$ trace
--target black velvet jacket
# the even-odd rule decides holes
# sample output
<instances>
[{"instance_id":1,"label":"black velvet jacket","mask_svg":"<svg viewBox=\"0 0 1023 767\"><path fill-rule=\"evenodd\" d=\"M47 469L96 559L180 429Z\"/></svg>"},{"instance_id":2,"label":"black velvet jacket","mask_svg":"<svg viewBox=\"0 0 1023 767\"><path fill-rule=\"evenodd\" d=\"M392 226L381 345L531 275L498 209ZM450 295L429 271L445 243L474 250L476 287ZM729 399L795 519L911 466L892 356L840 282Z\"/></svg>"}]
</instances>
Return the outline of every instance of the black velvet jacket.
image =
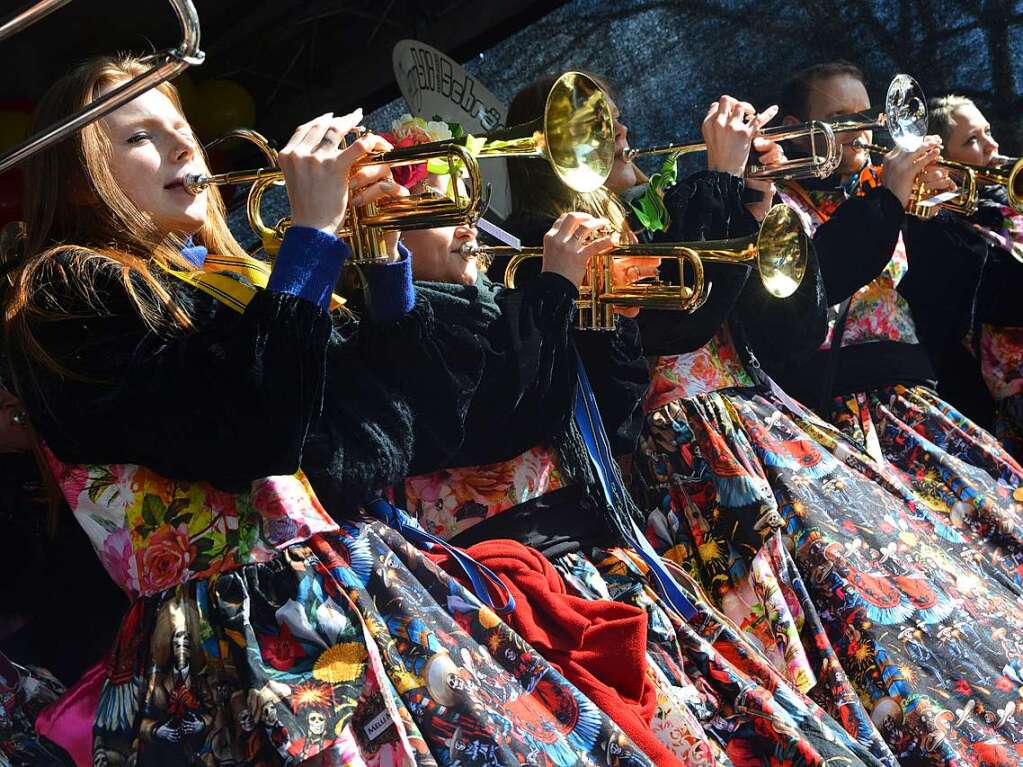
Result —
<instances>
[{"instance_id":1,"label":"black velvet jacket","mask_svg":"<svg viewBox=\"0 0 1023 767\"><path fill-rule=\"evenodd\" d=\"M974 340L979 342L981 325L1016 326L1023 324L1023 304L1018 299L1023 289L1023 267L1012 254L981 235L972 225L977 224L996 230L1000 229L1002 214L999 206L1007 203L1004 188L982 189L979 211L969 218L943 211L929 221L907 216L904 234L910 271L898 288L910 303L919 338L929 354L937 372L939 394L981 425L991 424L994 404L980 373L977 349L972 356L963 345L963 340L972 330Z\"/></svg>"},{"instance_id":2,"label":"black velvet jacket","mask_svg":"<svg viewBox=\"0 0 1023 767\"><path fill-rule=\"evenodd\" d=\"M640 327L636 320L619 316L615 331L581 331L572 326L572 307L570 303L568 323L560 332L577 350L588 374L614 455L630 455L634 449L641 424L641 401L649 383L649 371L640 337ZM534 216L516 216L505 224L521 241L524 246L539 246L553 222L550 218ZM555 275L540 273L540 260L536 258L518 271L517 284L529 288L538 281L557 279L568 285L567 281ZM507 258L495 260L488 271L488 278L503 284ZM575 390L574 354L569 353L572 360L571 397ZM573 300L579 296L576 289L570 285Z\"/></svg>"},{"instance_id":3,"label":"black velvet jacket","mask_svg":"<svg viewBox=\"0 0 1023 767\"><path fill-rule=\"evenodd\" d=\"M326 508L336 516L346 516L370 494L407 476L411 465L415 426L420 423L436 444L458 448L467 404L483 366L483 357L460 336L435 323L430 305L420 301L410 315L388 327L329 316L313 303L288 295L259 291L241 314L191 286L169 277L162 280L176 303L189 311L193 329L154 331L144 323L121 281L119 267L100 257L84 261L88 276L84 282L53 274L54 295L46 302L56 318L36 324L36 335L45 350L73 375L60 375L26 357L19 348L9 349L16 387L42 437L61 460L72 463L139 463L173 479L206 481L229 491L243 492L255 478L305 470ZM407 371L433 371L416 386L400 391L382 379L364 354L366 344L389 348ZM145 298L150 289L137 278L133 288ZM54 266L60 273L75 256L66 256ZM81 284L92 284L94 295L82 293Z\"/></svg>"},{"instance_id":4,"label":"black velvet jacket","mask_svg":"<svg viewBox=\"0 0 1023 767\"><path fill-rule=\"evenodd\" d=\"M905 216L901 203L887 188L878 187L859 197L851 197L840 205L828 221L817 227L814 238L827 304L833 306L840 304L878 277L891 259ZM897 384L914 385L933 385L935 376L926 353L918 344L880 341L843 347L835 351L817 351L804 360L796 358L780 364L768 362L766 368L787 392L813 408L822 409L833 396ZM832 178L815 183L825 189L835 183ZM803 186L811 186L815 182L804 182Z\"/></svg>"}]
</instances>

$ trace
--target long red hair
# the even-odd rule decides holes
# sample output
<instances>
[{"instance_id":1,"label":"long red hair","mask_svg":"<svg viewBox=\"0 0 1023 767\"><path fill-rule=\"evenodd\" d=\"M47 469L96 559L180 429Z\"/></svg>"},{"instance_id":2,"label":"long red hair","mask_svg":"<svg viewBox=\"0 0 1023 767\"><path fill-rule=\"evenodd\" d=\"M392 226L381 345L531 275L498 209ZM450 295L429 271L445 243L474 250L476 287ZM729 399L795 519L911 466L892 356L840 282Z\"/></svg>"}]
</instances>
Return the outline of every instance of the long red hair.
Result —
<instances>
[{"instance_id":1,"label":"long red hair","mask_svg":"<svg viewBox=\"0 0 1023 767\"><path fill-rule=\"evenodd\" d=\"M31 329L36 322L54 318L52 310L44 309L51 289L59 282L89 300L95 296L88 266L96 258L118 263L123 283L147 325L157 330L171 326L190 327L188 312L176 304L152 270L153 265L189 268L180 254L182 238L161 234L148 214L137 207L121 190L109 169L110 142L99 122L93 122L66 140L31 157L25 165L24 232L14 254L10 245L4 258L17 264L9 277L3 320L9 350L63 374L74 374L62 368L38 342ZM37 131L95 101L107 87L127 81L147 68L137 56L98 57L82 63L51 86L38 105L33 122ZM244 252L228 230L224 201L216 188L209 188L207 221L193 239L213 252L243 256ZM156 87L183 113L178 92L172 84L164 83ZM140 280L147 289L144 296L136 288ZM60 254L73 254L75 258L55 260Z\"/></svg>"}]
</instances>

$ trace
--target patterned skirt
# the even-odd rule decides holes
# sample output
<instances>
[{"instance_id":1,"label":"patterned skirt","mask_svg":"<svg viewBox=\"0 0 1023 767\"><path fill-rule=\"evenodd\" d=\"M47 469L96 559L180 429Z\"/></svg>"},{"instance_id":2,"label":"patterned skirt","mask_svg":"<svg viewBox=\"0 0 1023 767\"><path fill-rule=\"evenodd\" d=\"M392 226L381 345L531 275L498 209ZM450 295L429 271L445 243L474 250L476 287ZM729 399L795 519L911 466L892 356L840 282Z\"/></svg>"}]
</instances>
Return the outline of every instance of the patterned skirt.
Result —
<instances>
[{"instance_id":1,"label":"patterned skirt","mask_svg":"<svg viewBox=\"0 0 1023 767\"><path fill-rule=\"evenodd\" d=\"M650 762L618 728L485 606L391 529L376 522L345 526L337 535L322 535L287 549L274 561L243 566L136 602L123 625L113 652L94 728L94 762L98 765L346 765L531 765L567 767L577 764L649 766Z\"/></svg>"},{"instance_id":2,"label":"patterned skirt","mask_svg":"<svg viewBox=\"0 0 1023 767\"><path fill-rule=\"evenodd\" d=\"M646 533L665 555L689 571L726 615L756 644L778 672L822 706L860 742L882 757L885 742L903 765L1003 764L1023 761L1023 649L1023 589L1017 570L1019 509L1014 494L1015 462L959 425L947 409L930 442L922 435L924 395L905 398L918 406L884 412L888 420L860 416L856 424L884 425L875 431L892 463L876 462L859 444L803 409L746 387L671 402L649 414L634 467L635 491L652 511ZM953 448L972 459L971 463L943 448Z\"/></svg>"},{"instance_id":3,"label":"patterned skirt","mask_svg":"<svg viewBox=\"0 0 1023 767\"><path fill-rule=\"evenodd\" d=\"M803 767L834 764L894 767L894 759L879 739L874 749L850 737L835 720L788 682L746 637L703 597L698 584L681 586L699 613L687 622L666 607L651 586L647 566L633 553L619 548L592 550L587 556L573 554L557 558L555 566L580 595L593 599L613 599L642 608L647 614L649 671L657 682L660 704L652 725L656 733L691 765L715 764L721 767ZM688 717L668 716L672 703L683 703ZM685 573L679 570L678 576L685 585Z\"/></svg>"}]
</instances>

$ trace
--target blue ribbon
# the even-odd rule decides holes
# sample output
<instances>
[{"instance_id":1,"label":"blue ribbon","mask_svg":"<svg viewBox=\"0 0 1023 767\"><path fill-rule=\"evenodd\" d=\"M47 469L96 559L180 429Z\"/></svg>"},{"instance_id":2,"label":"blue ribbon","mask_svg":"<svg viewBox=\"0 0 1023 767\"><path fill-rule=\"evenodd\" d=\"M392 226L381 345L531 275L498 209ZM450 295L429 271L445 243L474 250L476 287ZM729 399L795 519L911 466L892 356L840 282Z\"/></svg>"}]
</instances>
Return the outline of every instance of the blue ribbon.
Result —
<instances>
[{"instance_id":1,"label":"blue ribbon","mask_svg":"<svg viewBox=\"0 0 1023 767\"><path fill-rule=\"evenodd\" d=\"M477 597L488 607L499 613L512 613L515 608L514 598L507 587L492 570L461 550L451 545L439 537L425 530L409 515L382 498L378 498L365 505L366 511L373 517L399 532L409 542L427 551L439 546L458 563L466 574ZM498 593L503 595L505 604L501 607L496 606L491 598L487 584L488 579Z\"/></svg>"},{"instance_id":2,"label":"blue ribbon","mask_svg":"<svg viewBox=\"0 0 1023 767\"><path fill-rule=\"evenodd\" d=\"M574 409L574 417L618 531L630 548L636 551L647 565L662 595L670 606L687 621L698 615L696 608L674 579L633 518L628 513L628 495L613 459L610 444L601 420L597 403L582 362L577 351L577 390Z\"/></svg>"}]
</instances>

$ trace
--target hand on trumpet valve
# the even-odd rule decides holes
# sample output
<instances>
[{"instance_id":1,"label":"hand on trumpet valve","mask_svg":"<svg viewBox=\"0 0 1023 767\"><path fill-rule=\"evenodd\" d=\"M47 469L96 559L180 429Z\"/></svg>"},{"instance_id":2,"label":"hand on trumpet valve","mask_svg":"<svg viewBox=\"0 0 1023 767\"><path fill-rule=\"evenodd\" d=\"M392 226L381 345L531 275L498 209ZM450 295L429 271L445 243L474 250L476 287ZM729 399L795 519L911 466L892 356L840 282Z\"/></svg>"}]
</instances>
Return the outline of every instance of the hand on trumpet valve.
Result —
<instances>
[{"instance_id":1,"label":"hand on trumpet valve","mask_svg":"<svg viewBox=\"0 0 1023 767\"><path fill-rule=\"evenodd\" d=\"M561 215L544 237L542 271L560 274L577 287L582 284L590 258L613 247L614 243L611 236L600 231L610 229L610 222L603 218L596 218L585 213L572 212Z\"/></svg>"},{"instance_id":2,"label":"hand on trumpet valve","mask_svg":"<svg viewBox=\"0 0 1023 767\"><path fill-rule=\"evenodd\" d=\"M752 142L763 126L777 114L777 106L772 106L759 115L752 105L725 95L711 104L701 128L704 140L707 146L708 170L730 173L737 176L742 176L748 160Z\"/></svg>"},{"instance_id":3,"label":"hand on trumpet valve","mask_svg":"<svg viewBox=\"0 0 1023 767\"><path fill-rule=\"evenodd\" d=\"M937 136L926 136L919 148L913 152L905 152L896 148L886 154L884 158L884 168L881 179L881 184L889 189L905 207L908 202L918 175L926 168L940 158L941 148L941 139Z\"/></svg>"},{"instance_id":4,"label":"hand on trumpet valve","mask_svg":"<svg viewBox=\"0 0 1023 767\"><path fill-rule=\"evenodd\" d=\"M356 163L368 154L391 149L390 143L370 133L342 147L343 139L357 127L363 116L360 109L339 118L328 112L298 127L278 156L278 162L284 175L294 224L319 229L333 234L341 227L349 201L349 178Z\"/></svg>"},{"instance_id":5,"label":"hand on trumpet valve","mask_svg":"<svg viewBox=\"0 0 1023 767\"><path fill-rule=\"evenodd\" d=\"M360 208L372 203L378 203L409 196L409 191L403 186L395 181L389 167L385 165L368 165L360 167L353 172L350 181L350 188L352 195L352 206ZM387 247L387 253L390 261L396 261L400 258L397 246L401 231L385 231L383 237Z\"/></svg>"},{"instance_id":6,"label":"hand on trumpet valve","mask_svg":"<svg viewBox=\"0 0 1023 767\"><path fill-rule=\"evenodd\" d=\"M932 161L921 170L917 177L918 183L932 195L948 191L956 191L957 185L946 166L940 165L936 161Z\"/></svg>"},{"instance_id":7,"label":"hand on trumpet valve","mask_svg":"<svg viewBox=\"0 0 1023 767\"><path fill-rule=\"evenodd\" d=\"M758 222L763 221L773 204L777 189L773 181L769 179L762 179L746 178L745 183L746 188L760 194L760 199L746 201L746 207ZM766 138L758 136L753 139L752 146L753 151L758 155L754 163L761 167L771 167L779 165L787 160L785 153L779 144Z\"/></svg>"}]
</instances>

